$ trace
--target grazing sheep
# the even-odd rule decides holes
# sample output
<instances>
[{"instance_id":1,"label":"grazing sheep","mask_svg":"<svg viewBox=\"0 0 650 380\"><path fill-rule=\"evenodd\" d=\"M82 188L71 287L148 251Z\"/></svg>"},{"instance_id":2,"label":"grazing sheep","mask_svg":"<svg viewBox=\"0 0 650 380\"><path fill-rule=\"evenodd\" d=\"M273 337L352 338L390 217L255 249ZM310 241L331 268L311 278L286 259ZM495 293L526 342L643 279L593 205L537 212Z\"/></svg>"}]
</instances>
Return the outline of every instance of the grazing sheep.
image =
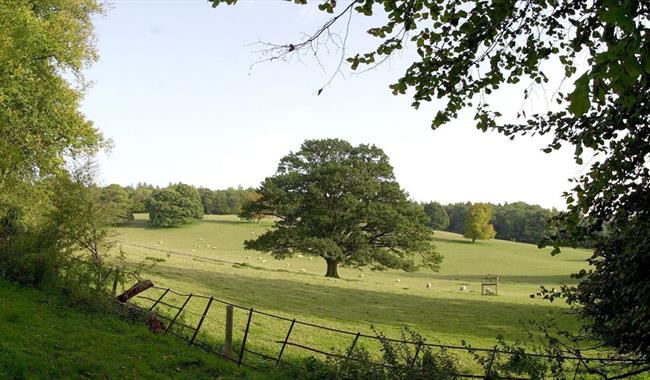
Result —
<instances>
[{"instance_id":1,"label":"grazing sheep","mask_svg":"<svg viewBox=\"0 0 650 380\"><path fill-rule=\"evenodd\" d=\"M492 289L490 288L485 288L485 294L489 295L493 295L494 293Z\"/></svg>"},{"instance_id":2,"label":"grazing sheep","mask_svg":"<svg viewBox=\"0 0 650 380\"><path fill-rule=\"evenodd\" d=\"M201 238L198 240L203 241L203 237L199 237Z\"/></svg>"},{"instance_id":3,"label":"grazing sheep","mask_svg":"<svg viewBox=\"0 0 650 380\"><path fill-rule=\"evenodd\" d=\"M467 289L468 288L464 285L462 285L459 290L462 291L466 291Z\"/></svg>"},{"instance_id":4,"label":"grazing sheep","mask_svg":"<svg viewBox=\"0 0 650 380\"><path fill-rule=\"evenodd\" d=\"M159 244L162 245L163 245L163 240L160 240Z\"/></svg>"},{"instance_id":5,"label":"grazing sheep","mask_svg":"<svg viewBox=\"0 0 650 380\"><path fill-rule=\"evenodd\" d=\"M432 286L432 285L429 281L426 286L426 288L431 288Z\"/></svg>"},{"instance_id":6,"label":"grazing sheep","mask_svg":"<svg viewBox=\"0 0 650 380\"><path fill-rule=\"evenodd\" d=\"M247 260L248 259L252 258L250 256L246 256Z\"/></svg>"},{"instance_id":7,"label":"grazing sheep","mask_svg":"<svg viewBox=\"0 0 650 380\"><path fill-rule=\"evenodd\" d=\"M261 263L265 263L268 261L265 259L261 261L263 262Z\"/></svg>"},{"instance_id":8,"label":"grazing sheep","mask_svg":"<svg viewBox=\"0 0 650 380\"><path fill-rule=\"evenodd\" d=\"M394 280L398 283L399 283L402 281L399 279Z\"/></svg>"},{"instance_id":9,"label":"grazing sheep","mask_svg":"<svg viewBox=\"0 0 650 380\"><path fill-rule=\"evenodd\" d=\"M258 258L256 259L261 261L263 259L260 257L256 257Z\"/></svg>"},{"instance_id":10,"label":"grazing sheep","mask_svg":"<svg viewBox=\"0 0 650 380\"><path fill-rule=\"evenodd\" d=\"M313 260L313 257L309 257L309 260Z\"/></svg>"},{"instance_id":11,"label":"grazing sheep","mask_svg":"<svg viewBox=\"0 0 650 380\"><path fill-rule=\"evenodd\" d=\"M196 250L194 249L192 249L191 252L196 252Z\"/></svg>"},{"instance_id":12,"label":"grazing sheep","mask_svg":"<svg viewBox=\"0 0 650 380\"><path fill-rule=\"evenodd\" d=\"M297 255L297 257L301 258L305 257L301 254Z\"/></svg>"},{"instance_id":13,"label":"grazing sheep","mask_svg":"<svg viewBox=\"0 0 650 380\"><path fill-rule=\"evenodd\" d=\"M306 269L303 268L299 270L302 272L306 272Z\"/></svg>"},{"instance_id":14,"label":"grazing sheep","mask_svg":"<svg viewBox=\"0 0 650 380\"><path fill-rule=\"evenodd\" d=\"M364 278L364 274L359 274L360 279L361 278Z\"/></svg>"}]
</instances>

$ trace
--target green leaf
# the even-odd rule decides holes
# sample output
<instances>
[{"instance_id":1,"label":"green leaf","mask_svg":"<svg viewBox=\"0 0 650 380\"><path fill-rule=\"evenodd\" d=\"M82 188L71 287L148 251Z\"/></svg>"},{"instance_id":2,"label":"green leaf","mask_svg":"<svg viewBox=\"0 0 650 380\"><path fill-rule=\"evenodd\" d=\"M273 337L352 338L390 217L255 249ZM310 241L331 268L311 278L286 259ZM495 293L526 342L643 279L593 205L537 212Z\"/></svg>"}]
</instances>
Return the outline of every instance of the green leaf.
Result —
<instances>
[{"instance_id":1,"label":"green leaf","mask_svg":"<svg viewBox=\"0 0 650 380\"><path fill-rule=\"evenodd\" d=\"M576 80L575 85L574 91L566 97L570 103L568 110L577 117L584 115L588 111L590 107L589 90L589 78L588 73L586 73Z\"/></svg>"}]
</instances>

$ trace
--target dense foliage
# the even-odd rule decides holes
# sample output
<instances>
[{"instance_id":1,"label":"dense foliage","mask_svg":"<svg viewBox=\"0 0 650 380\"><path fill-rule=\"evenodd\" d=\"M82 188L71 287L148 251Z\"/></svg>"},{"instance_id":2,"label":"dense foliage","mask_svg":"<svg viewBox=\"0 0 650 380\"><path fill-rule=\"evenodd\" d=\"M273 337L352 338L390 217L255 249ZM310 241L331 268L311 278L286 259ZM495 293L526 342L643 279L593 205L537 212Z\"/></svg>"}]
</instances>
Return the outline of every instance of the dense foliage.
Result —
<instances>
[{"instance_id":1,"label":"dense foliage","mask_svg":"<svg viewBox=\"0 0 650 380\"><path fill-rule=\"evenodd\" d=\"M432 228L438 230L444 230L448 227L450 222L449 217L446 210L440 203L436 202L429 202L422 205L424 213L430 218L428 225Z\"/></svg>"},{"instance_id":2,"label":"dense foliage","mask_svg":"<svg viewBox=\"0 0 650 380\"><path fill-rule=\"evenodd\" d=\"M273 228L255 239L245 241L245 248L269 252L276 258L290 257L297 252L322 257L327 263L326 277L338 277L337 268L338 264L360 268L370 265L372 269L395 268L411 271L423 266L436 269L441 259L432 246L432 234L426 226L428 218L419 206L411 202L395 180L392 167L383 151L375 146L363 145L355 146L338 139L306 140L298 152L291 153L281 159L276 174L265 179L258 190L261 198L245 206L241 216L262 215L274 216L279 219Z\"/></svg>"},{"instance_id":3,"label":"dense foliage","mask_svg":"<svg viewBox=\"0 0 650 380\"><path fill-rule=\"evenodd\" d=\"M223 190L213 190L206 188L200 188L198 189L205 214L214 214L219 215L234 214L238 214L242 211L242 206L256 199L257 195L254 189L244 189L240 187L236 188L230 188Z\"/></svg>"},{"instance_id":4,"label":"dense foliage","mask_svg":"<svg viewBox=\"0 0 650 380\"><path fill-rule=\"evenodd\" d=\"M189 224L203 218L203 209L199 192L194 187L180 183L161 189L155 190L149 203L149 219L152 224L165 227Z\"/></svg>"},{"instance_id":5,"label":"dense foliage","mask_svg":"<svg viewBox=\"0 0 650 380\"><path fill-rule=\"evenodd\" d=\"M476 203L469 207L467 216L465 220L465 230L463 236L472 240L473 244L477 239L482 240L488 240L494 238L496 234L493 226L490 222L492 212L491 208L488 204Z\"/></svg>"}]
</instances>

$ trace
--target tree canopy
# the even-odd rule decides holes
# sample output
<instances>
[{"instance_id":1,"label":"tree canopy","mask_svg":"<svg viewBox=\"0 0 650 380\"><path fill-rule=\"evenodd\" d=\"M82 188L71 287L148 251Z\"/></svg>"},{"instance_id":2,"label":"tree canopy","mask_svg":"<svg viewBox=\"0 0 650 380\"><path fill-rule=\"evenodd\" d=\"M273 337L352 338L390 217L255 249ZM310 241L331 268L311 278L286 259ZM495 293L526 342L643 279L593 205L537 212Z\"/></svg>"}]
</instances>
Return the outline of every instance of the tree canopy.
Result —
<instances>
[{"instance_id":1,"label":"tree canopy","mask_svg":"<svg viewBox=\"0 0 650 380\"><path fill-rule=\"evenodd\" d=\"M467 215L465 219L465 230L463 236L472 240L473 244L477 239L482 240L488 240L495 237L496 233L492 224L490 224L492 210L488 204L477 203L472 205L468 208Z\"/></svg>"},{"instance_id":2,"label":"tree canopy","mask_svg":"<svg viewBox=\"0 0 650 380\"><path fill-rule=\"evenodd\" d=\"M152 224L166 227L192 223L203 217L203 209L198 191L191 186L180 183L163 189L159 189L154 191L149 202L149 219Z\"/></svg>"},{"instance_id":3,"label":"tree canopy","mask_svg":"<svg viewBox=\"0 0 650 380\"><path fill-rule=\"evenodd\" d=\"M446 210L440 203L436 202L429 202L424 204L423 205L423 210L430 218L429 222L429 226L434 229L439 230L444 230L448 227L450 222L449 217Z\"/></svg>"},{"instance_id":4,"label":"tree canopy","mask_svg":"<svg viewBox=\"0 0 650 380\"><path fill-rule=\"evenodd\" d=\"M428 219L420 207L411 202L395 180L392 167L385 153L377 147L363 144L356 146L340 139L306 140L299 151L289 154L281 159L276 174L265 179L258 190L261 198L246 205L242 213L243 217L262 214L279 218L273 228L255 239L245 241L245 248L269 252L277 259L290 257L298 252L309 255L322 257L327 263L326 277L338 277L338 265L360 268L369 266L373 269L395 268L412 271L424 266L436 270L441 260L432 243L432 233L426 226Z\"/></svg>"},{"instance_id":5,"label":"tree canopy","mask_svg":"<svg viewBox=\"0 0 650 380\"><path fill-rule=\"evenodd\" d=\"M96 59L92 16L102 12L102 7L94 0L59 1L55 0L32 1L24 0L0 0L0 193L5 193L5 186L14 186L21 181L34 179L39 176L56 173L64 168L65 158L94 153L104 144L103 136L78 109L82 96L83 83L82 68ZM72 77L79 85L73 86L69 81ZM68 74L64 79L63 72Z\"/></svg>"}]
</instances>

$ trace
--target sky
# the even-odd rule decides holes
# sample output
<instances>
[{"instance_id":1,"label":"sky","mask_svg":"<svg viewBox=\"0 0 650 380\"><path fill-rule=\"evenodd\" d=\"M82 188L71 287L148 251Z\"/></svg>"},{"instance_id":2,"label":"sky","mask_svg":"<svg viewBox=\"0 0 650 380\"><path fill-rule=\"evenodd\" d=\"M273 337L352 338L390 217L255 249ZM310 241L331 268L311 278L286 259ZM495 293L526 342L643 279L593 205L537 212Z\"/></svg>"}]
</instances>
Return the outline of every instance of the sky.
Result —
<instances>
[{"instance_id":1,"label":"sky","mask_svg":"<svg viewBox=\"0 0 650 380\"><path fill-rule=\"evenodd\" d=\"M548 155L541 151L549 137L520 137L513 141L495 132L481 132L474 127L473 110L463 111L456 120L434 131L430 127L432 117L445 103L433 102L413 110L410 95L394 96L387 86L397 80L414 58L413 50L402 51L382 66L359 75L345 67L318 96L317 92L335 72L341 54L334 45L318 50L322 68L312 57L251 65L260 59L258 41L283 43L299 41L302 33L312 32L331 16L317 10L315 4L300 6L278 0L241 0L236 6L212 8L206 1L114 1L106 14L95 19L99 60L84 73L92 85L87 91L81 110L114 143L111 152L100 156L100 182L133 185L141 181L160 186L180 182L217 189L237 186L256 187L266 177L274 174L281 156L298 149L304 140L318 138L342 138L354 144L371 143L383 149L390 158L398 181L414 200L448 203L465 201L498 203L520 201L564 209L563 192L571 188L569 181L587 169L574 163L570 147ZM346 53L366 52L376 44L364 31L382 22L381 18L356 15L351 20ZM522 108L521 88L508 88L495 92L489 103L504 113L507 122ZM551 87L536 90L525 107L542 111L550 107L548 99ZM560 82L559 69L551 67L549 71L559 73L553 80ZM343 35L345 23L336 30Z\"/></svg>"}]
</instances>

